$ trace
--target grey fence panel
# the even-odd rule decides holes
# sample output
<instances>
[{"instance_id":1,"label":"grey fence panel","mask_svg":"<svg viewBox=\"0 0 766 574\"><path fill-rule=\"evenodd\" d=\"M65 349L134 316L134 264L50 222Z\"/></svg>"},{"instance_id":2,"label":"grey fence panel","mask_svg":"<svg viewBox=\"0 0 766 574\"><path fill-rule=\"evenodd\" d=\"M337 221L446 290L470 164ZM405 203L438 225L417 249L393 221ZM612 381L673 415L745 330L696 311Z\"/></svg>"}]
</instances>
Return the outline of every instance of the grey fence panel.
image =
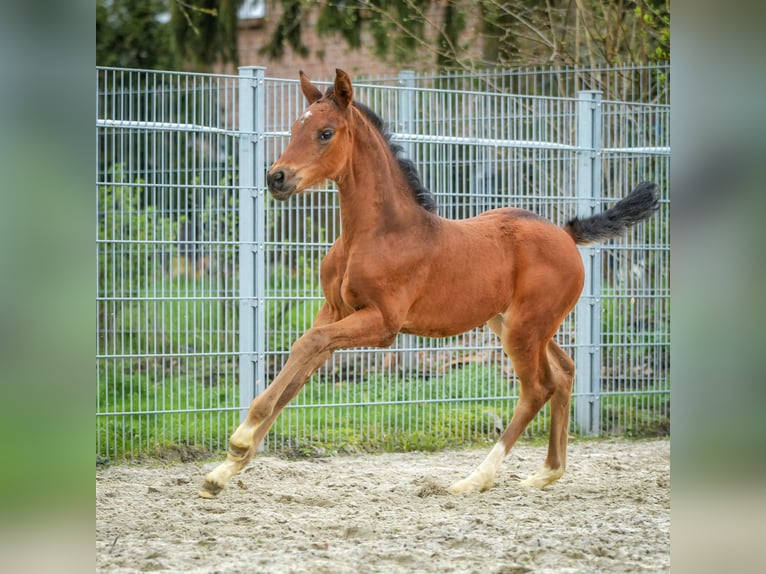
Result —
<instances>
[{"instance_id":1,"label":"grey fence panel","mask_svg":"<svg viewBox=\"0 0 766 574\"><path fill-rule=\"evenodd\" d=\"M291 125L305 107L297 80L263 79L261 71L244 67L239 77L174 74L105 69L99 71L98 255L99 259L98 449L105 456L192 447L221 449L252 397L268 384L285 362L291 345L309 326L322 301L319 279L319 261L341 231L336 191L331 183L282 204L267 197L262 174L287 145ZM667 431L669 416L669 339L668 144L667 67L612 70L495 72L476 77L425 77L408 73L389 81L369 81L355 86L355 97L380 113L396 140L415 161L427 186L436 194L442 215L462 219L495 207L511 205L530 209L560 224L583 210L583 157L591 157L589 185L596 196L584 203L596 211L607 207L643 178L660 182L664 194L661 215L622 238L586 252L593 284L580 305L588 305L590 341L583 341L581 312L571 314L556 336L564 349L578 360L584 351L591 359L575 391L573 431L623 434ZM428 448L494 439L509 419L518 396L518 382L494 335L484 327L457 337L436 340L402 335L390 349L357 349L337 352L282 414L265 440L265 449ZM598 150L582 143L577 89L602 89ZM199 277L199 251L216 253L215 278ZM548 430L548 409L530 425L530 434ZM133 199L130 205L114 200L115 190ZM210 223L192 225L195 236L184 230L192 219ZM195 277L178 279L181 265ZM116 174L118 166L129 166L129 176ZM590 416L578 415L578 406L587 405ZM225 156L210 153L212 147L227 149ZM217 309L204 315L205 301Z\"/></svg>"},{"instance_id":2,"label":"grey fence panel","mask_svg":"<svg viewBox=\"0 0 766 574\"><path fill-rule=\"evenodd\" d=\"M99 68L97 75L97 238L97 452L108 457L163 451L186 455L197 449L225 447L239 405L238 342L239 287L237 258L239 214L238 165L237 77Z\"/></svg>"},{"instance_id":3,"label":"grey fence panel","mask_svg":"<svg viewBox=\"0 0 766 574\"><path fill-rule=\"evenodd\" d=\"M413 78L414 84L418 88L432 87L460 91L471 90L492 93L519 94L523 95L574 98L582 91L600 91L606 100L655 104L669 104L669 64L652 64L648 65L630 65L615 67L608 66L579 68L554 66L550 67L508 69L504 68L465 71L454 71L433 75L418 75ZM396 84L401 81L401 77L368 80L375 84Z\"/></svg>"},{"instance_id":4,"label":"grey fence panel","mask_svg":"<svg viewBox=\"0 0 766 574\"><path fill-rule=\"evenodd\" d=\"M642 179L653 179L661 184L662 204L657 216L629 231L625 238L602 245L602 272L601 399L602 433L627 435L669 432L670 364L670 280L669 201L669 105L638 105L633 103L603 100L602 204L607 205L620 198L633 183Z\"/></svg>"}]
</instances>

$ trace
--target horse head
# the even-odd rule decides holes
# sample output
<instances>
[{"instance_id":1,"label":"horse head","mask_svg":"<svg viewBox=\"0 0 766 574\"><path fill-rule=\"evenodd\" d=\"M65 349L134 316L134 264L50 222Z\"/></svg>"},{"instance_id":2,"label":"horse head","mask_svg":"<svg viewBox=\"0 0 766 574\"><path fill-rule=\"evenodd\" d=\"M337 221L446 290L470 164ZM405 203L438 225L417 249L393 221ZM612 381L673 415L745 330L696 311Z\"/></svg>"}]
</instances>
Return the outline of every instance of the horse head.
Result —
<instances>
[{"instance_id":1,"label":"horse head","mask_svg":"<svg viewBox=\"0 0 766 574\"><path fill-rule=\"evenodd\" d=\"M353 118L350 108L353 101L353 89L349 75L337 68L334 84L323 94L301 70L300 77L301 90L309 106L292 126L290 142L280 157L272 166L267 175L267 183L270 191L275 198L283 201L326 179L335 179L343 169L349 157L352 143L352 132L350 124Z\"/></svg>"}]
</instances>

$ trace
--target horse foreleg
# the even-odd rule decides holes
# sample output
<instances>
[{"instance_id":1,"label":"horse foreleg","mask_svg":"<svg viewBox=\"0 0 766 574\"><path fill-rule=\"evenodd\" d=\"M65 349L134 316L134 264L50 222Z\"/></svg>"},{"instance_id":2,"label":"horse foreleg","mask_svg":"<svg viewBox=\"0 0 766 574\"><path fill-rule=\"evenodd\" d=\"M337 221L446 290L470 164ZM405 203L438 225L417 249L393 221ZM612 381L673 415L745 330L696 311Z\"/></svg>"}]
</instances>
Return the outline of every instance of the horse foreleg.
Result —
<instances>
[{"instance_id":1,"label":"horse foreleg","mask_svg":"<svg viewBox=\"0 0 766 574\"><path fill-rule=\"evenodd\" d=\"M294 344L287 362L276 378L266 390L252 401L247 417L232 435L227 459L207 475L199 495L205 498L213 497L224 488L229 479L240 470L252 457L255 449L280 411L300 390L305 382L329 357L336 349L360 346L390 346L397 332L399 324L388 320L376 309L366 308L333 323L325 323L325 317L321 316L312 328L308 331Z\"/></svg>"},{"instance_id":2,"label":"horse foreleg","mask_svg":"<svg viewBox=\"0 0 766 574\"><path fill-rule=\"evenodd\" d=\"M198 494L204 498L213 498L224 488L228 481L252 459L256 449L283 408L299 393L306 381L330 356L330 352L311 353L303 352L301 347L296 344L284 367L269 387L252 401L246 418L230 437L227 459L206 475L202 488Z\"/></svg>"}]
</instances>

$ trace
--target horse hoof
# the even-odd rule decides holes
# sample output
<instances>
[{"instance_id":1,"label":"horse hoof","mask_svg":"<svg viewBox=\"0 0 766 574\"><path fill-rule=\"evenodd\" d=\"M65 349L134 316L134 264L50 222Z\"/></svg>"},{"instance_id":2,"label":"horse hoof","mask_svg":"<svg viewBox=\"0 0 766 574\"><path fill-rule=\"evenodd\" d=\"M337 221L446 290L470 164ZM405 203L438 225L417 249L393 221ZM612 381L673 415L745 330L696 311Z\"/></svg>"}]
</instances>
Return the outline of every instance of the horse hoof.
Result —
<instances>
[{"instance_id":1,"label":"horse hoof","mask_svg":"<svg viewBox=\"0 0 766 574\"><path fill-rule=\"evenodd\" d=\"M460 483L456 483L448 487L447 491L452 494L458 495L462 494L466 494L475 491L472 488L464 486Z\"/></svg>"},{"instance_id":2,"label":"horse hoof","mask_svg":"<svg viewBox=\"0 0 766 574\"><path fill-rule=\"evenodd\" d=\"M212 499L216 497L219 492L223 489L223 487L209 480L205 480L202 487L198 492L199 497L207 499Z\"/></svg>"},{"instance_id":3,"label":"horse hoof","mask_svg":"<svg viewBox=\"0 0 766 574\"><path fill-rule=\"evenodd\" d=\"M521 482L521 486L534 488L538 490L543 490L543 489L557 480L563 475L563 469L559 469L553 470L546 467L543 467L540 471Z\"/></svg>"},{"instance_id":4,"label":"horse hoof","mask_svg":"<svg viewBox=\"0 0 766 574\"><path fill-rule=\"evenodd\" d=\"M521 486L538 490L543 490L548 483L540 480L533 476L519 482Z\"/></svg>"},{"instance_id":5,"label":"horse hoof","mask_svg":"<svg viewBox=\"0 0 766 574\"><path fill-rule=\"evenodd\" d=\"M492 483L480 483L468 479L464 479L453 484L446 489L452 494L467 494L475 492L483 492L492 487Z\"/></svg>"}]
</instances>

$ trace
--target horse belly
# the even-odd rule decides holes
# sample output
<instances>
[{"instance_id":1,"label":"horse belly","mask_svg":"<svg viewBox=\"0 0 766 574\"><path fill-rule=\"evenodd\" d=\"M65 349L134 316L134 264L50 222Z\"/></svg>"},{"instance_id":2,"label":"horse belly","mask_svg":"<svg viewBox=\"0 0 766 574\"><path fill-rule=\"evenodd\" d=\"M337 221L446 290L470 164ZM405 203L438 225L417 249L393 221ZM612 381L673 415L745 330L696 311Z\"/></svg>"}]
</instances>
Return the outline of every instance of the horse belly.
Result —
<instances>
[{"instance_id":1,"label":"horse belly","mask_svg":"<svg viewBox=\"0 0 766 574\"><path fill-rule=\"evenodd\" d=\"M408 320L401 329L400 332L425 337L438 338L454 336L468 331L484 324L498 313L495 313L480 319L464 317L460 320L444 321L433 322L426 320Z\"/></svg>"},{"instance_id":2,"label":"horse belly","mask_svg":"<svg viewBox=\"0 0 766 574\"><path fill-rule=\"evenodd\" d=\"M509 305L512 294L511 279L512 272L508 269L495 268L492 273L483 273L479 270L475 270L467 276L447 278L442 281L432 281L430 286L426 291L410 308L402 330L409 333L431 337L441 337L457 335L484 324L493 317L505 311Z\"/></svg>"}]
</instances>

